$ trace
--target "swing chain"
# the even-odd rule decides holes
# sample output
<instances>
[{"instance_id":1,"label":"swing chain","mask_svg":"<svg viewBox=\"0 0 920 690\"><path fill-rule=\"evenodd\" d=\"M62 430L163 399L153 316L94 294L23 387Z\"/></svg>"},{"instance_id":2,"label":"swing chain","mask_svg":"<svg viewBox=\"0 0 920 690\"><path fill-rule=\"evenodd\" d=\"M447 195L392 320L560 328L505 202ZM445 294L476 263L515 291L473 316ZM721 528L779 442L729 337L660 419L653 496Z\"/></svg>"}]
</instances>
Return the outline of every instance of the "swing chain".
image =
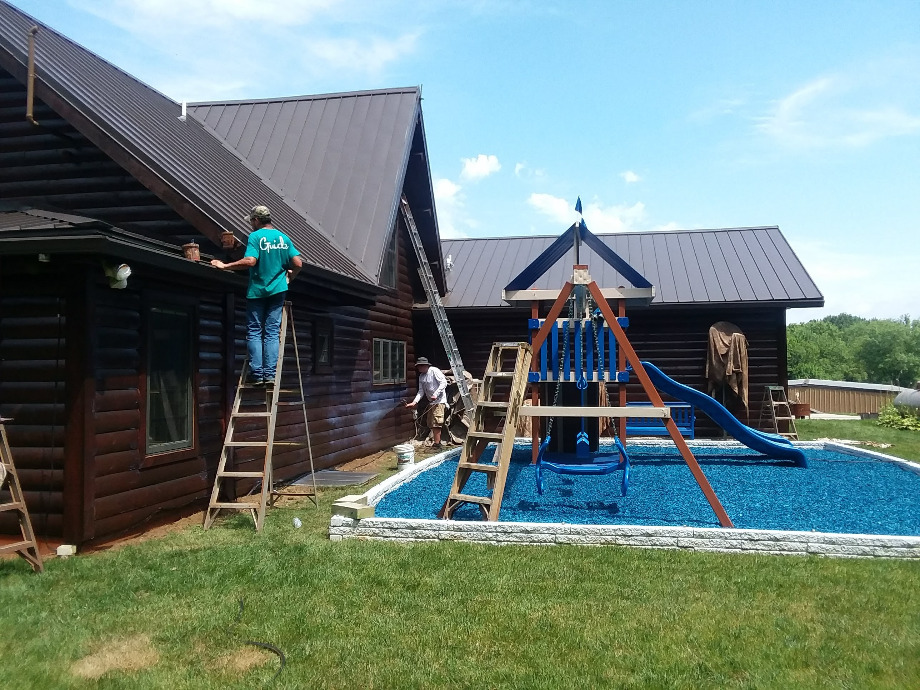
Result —
<instances>
[{"instance_id":1,"label":"swing chain","mask_svg":"<svg viewBox=\"0 0 920 690\"><path fill-rule=\"evenodd\" d=\"M563 329L562 333L564 341L563 347L561 350L556 378L556 387L552 406L557 407L561 389L561 381L564 363L569 358L569 323L574 317L574 296L569 298L569 314L568 319L563 325ZM550 437L555 417L549 417L547 422L546 437Z\"/></svg>"},{"instance_id":2,"label":"swing chain","mask_svg":"<svg viewBox=\"0 0 920 690\"><path fill-rule=\"evenodd\" d=\"M603 325L604 319L602 314L596 313L595 304L591 294L588 297L588 310L590 317L595 344L595 348L599 370L603 370L604 354L599 343L598 332L599 326ZM599 385L602 386L604 394L604 404L610 404L608 387L609 379L609 370L606 378L599 377ZM614 419L610 419L610 423L615 425Z\"/></svg>"}]
</instances>

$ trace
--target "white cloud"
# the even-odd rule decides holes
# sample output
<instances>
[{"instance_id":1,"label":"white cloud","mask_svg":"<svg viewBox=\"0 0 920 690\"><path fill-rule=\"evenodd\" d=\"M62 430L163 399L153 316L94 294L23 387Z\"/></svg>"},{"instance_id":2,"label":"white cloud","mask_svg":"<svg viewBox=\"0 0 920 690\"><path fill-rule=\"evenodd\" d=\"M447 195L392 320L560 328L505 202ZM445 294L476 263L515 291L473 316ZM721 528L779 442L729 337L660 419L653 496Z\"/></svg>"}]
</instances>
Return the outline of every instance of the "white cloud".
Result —
<instances>
[{"instance_id":1,"label":"white cloud","mask_svg":"<svg viewBox=\"0 0 920 690\"><path fill-rule=\"evenodd\" d=\"M439 232L442 239L453 239L468 237L461 226L468 228L475 226L467 217L465 209L465 201L461 186L446 178L433 178L433 190L436 204Z\"/></svg>"},{"instance_id":2,"label":"white cloud","mask_svg":"<svg viewBox=\"0 0 920 690\"><path fill-rule=\"evenodd\" d=\"M528 199L528 204L540 213L557 223L564 229L573 223L578 219L578 215L574 208L573 204L568 200L548 194L542 193L532 193Z\"/></svg>"},{"instance_id":3,"label":"white cloud","mask_svg":"<svg viewBox=\"0 0 920 690\"><path fill-rule=\"evenodd\" d=\"M126 40L110 41L103 55L175 99L206 100L341 90L342 85L358 81L378 82L385 70L417 51L422 30L406 21L395 30L381 16L394 8L368 0L69 0L70 4L125 31Z\"/></svg>"},{"instance_id":4,"label":"white cloud","mask_svg":"<svg viewBox=\"0 0 920 690\"><path fill-rule=\"evenodd\" d=\"M520 162L515 164L514 172L515 176L520 177L522 173L526 168L526 164Z\"/></svg>"},{"instance_id":5,"label":"white cloud","mask_svg":"<svg viewBox=\"0 0 920 690\"><path fill-rule=\"evenodd\" d=\"M624 180L627 184L634 183L640 181L641 177L637 174L631 170L627 170L619 174Z\"/></svg>"},{"instance_id":6,"label":"white cloud","mask_svg":"<svg viewBox=\"0 0 920 690\"><path fill-rule=\"evenodd\" d=\"M799 322L822 318L827 315L848 313L866 318L894 318L909 313L915 318L920 317L920 284L913 273L902 268L920 264L920 253L905 253L903 247L875 247L871 253L848 252L825 242L804 241L791 243L802 263L825 298L825 308L792 310L789 315L790 322ZM896 256L896 261L889 258Z\"/></svg>"},{"instance_id":7,"label":"white cloud","mask_svg":"<svg viewBox=\"0 0 920 690\"><path fill-rule=\"evenodd\" d=\"M465 158L461 159L463 164L461 175L464 179L475 180L482 179L500 170L501 165L497 157L493 155L480 154L474 158Z\"/></svg>"},{"instance_id":8,"label":"white cloud","mask_svg":"<svg viewBox=\"0 0 920 690\"><path fill-rule=\"evenodd\" d=\"M596 234L605 233L639 231L652 229L647 226L645 206L641 201L631 205L607 205L595 200L583 204L583 217L589 229ZM528 199L529 205L561 226L568 227L578 218L572 203L568 200L548 194L534 193ZM675 223L669 223L658 228L666 229L674 229Z\"/></svg>"},{"instance_id":9,"label":"white cloud","mask_svg":"<svg viewBox=\"0 0 920 690\"><path fill-rule=\"evenodd\" d=\"M865 147L885 138L920 134L920 106L914 93L920 88L920 79L901 63L889 61L876 63L851 74L834 74L814 79L776 101L768 114L758 119L757 130L776 142L790 149L816 149L834 147Z\"/></svg>"}]
</instances>

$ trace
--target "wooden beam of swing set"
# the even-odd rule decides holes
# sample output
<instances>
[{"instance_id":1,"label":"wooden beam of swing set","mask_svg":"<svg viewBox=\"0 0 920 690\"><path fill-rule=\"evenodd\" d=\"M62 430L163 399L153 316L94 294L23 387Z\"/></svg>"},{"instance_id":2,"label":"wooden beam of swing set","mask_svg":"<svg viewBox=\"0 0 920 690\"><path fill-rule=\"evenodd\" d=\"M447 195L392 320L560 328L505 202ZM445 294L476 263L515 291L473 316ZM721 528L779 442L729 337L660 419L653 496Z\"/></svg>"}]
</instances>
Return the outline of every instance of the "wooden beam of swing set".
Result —
<instances>
[{"instance_id":1,"label":"wooden beam of swing set","mask_svg":"<svg viewBox=\"0 0 920 690\"><path fill-rule=\"evenodd\" d=\"M632 417L670 419L670 411L667 407L643 406L629 406L625 407L613 406L596 407L584 406L523 406L519 409L518 416L535 417Z\"/></svg>"}]
</instances>

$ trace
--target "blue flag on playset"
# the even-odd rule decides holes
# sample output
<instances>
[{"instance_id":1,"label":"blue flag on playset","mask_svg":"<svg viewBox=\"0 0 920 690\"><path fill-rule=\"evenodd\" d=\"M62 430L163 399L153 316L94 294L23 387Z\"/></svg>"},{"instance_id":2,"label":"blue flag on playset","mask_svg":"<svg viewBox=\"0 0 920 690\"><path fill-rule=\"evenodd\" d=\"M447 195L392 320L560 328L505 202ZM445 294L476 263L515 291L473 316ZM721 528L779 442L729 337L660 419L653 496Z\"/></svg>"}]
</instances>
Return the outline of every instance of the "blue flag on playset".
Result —
<instances>
[{"instance_id":1,"label":"blue flag on playset","mask_svg":"<svg viewBox=\"0 0 920 690\"><path fill-rule=\"evenodd\" d=\"M579 195L577 199L575 207L576 212L577 212L582 215L582 203Z\"/></svg>"}]
</instances>

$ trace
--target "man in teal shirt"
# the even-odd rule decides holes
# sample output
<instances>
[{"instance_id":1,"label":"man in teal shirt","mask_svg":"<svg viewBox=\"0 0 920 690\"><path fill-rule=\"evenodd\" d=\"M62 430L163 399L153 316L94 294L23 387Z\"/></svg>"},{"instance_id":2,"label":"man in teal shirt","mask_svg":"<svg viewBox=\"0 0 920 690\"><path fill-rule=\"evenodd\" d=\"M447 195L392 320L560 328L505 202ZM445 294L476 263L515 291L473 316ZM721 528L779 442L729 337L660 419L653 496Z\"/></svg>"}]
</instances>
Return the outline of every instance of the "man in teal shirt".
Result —
<instances>
[{"instance_id":1,"label":"man in teal shirt","mask_svg":"<svg viewBox=\"0 0 920 690\"><path fill-rule=\"evenodd\" d=\"M259 205L250 210L249 220L252 229L244 258L231 263L225 263L215 259L210 264L225 270L249 270L249 285L247 293L247 339L250 373L247 383L255 385L270 384L274 382L279 351L279 336L282 311L288 285L302 268L302 259L288 236L273 226L269 208Z\"/></svg>"}]
</instances>

